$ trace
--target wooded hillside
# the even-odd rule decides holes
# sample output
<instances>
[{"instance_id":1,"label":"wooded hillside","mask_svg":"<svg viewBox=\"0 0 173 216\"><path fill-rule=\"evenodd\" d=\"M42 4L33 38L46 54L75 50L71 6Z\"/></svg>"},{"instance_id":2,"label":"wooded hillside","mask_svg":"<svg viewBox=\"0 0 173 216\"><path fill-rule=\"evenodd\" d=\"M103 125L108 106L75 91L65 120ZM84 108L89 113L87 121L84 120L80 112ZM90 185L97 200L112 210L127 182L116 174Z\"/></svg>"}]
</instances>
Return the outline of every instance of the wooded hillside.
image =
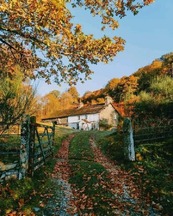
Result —
<instances>
[{"instance_id":1,"label":"wooded hillside","mask_svg":"<svg viewBox=\"0 0 173 216\"><path fill-rule=\"evenodd\" d=\"M60 93L59 91L55 90L46 95L40 99L40 104L39 117L51 117L56 116L56 111L66 109L76 106L80 102L87 104L99 104L105 102L105 96L107 95L111 96L116 104L124 107L126 115L130 115L134 114L139 116L139 113L143 115L152 116L162 115L166 117L172 117L171 110L173 106L173 53L169 53L164 55L157 59L156 59L150 64L140 68L131 75L129 76L124 76L121 78L114 78L107 83L104 88L93 91L87 91L81 98L75 86L70 87L66 92ZM131 112L132 106L133 108L133 112Z\"/></svg>"},{"instance_id":2,"label":"wooded hillside","mask_svg":"<svg viewBox=\"0 0 173 216\"><path fill-rule=\"evenodd\" d=\"M57 90L53 90L43 97L40 97L35 95L32 101L30 101L30 106L27 98L27 108L29 108L29 112L37 116L38 119L56 116L57 111L75 107L81 102L84 104L100 104L105 102L105 96L108 95L112 97L114 101L118 106L123 107L125 115L135 115L139 116L151 115L152 117L160 115L164 117L173 117L171 112L173 105L173 53L169 53L164 55L157 59L156 59L150 64L140 68L131 75L120 78L114 78L107 83L104 88L93 91L87 91L81 98L75 86L71 86L68 90L62 93ZM2 92L5 91L8 96L10 95L11 99L7 101L13 103L13 95L18 94L20 101L23 101L22 96L15 91L18 89L13 88L12 82L10 83L8 76L5 80L9 82L9 88L5 90L1 89ZM33 91L30 87L30 95ZM13 110L17 110L16 108Z\"/></svg>"}]
</instances>

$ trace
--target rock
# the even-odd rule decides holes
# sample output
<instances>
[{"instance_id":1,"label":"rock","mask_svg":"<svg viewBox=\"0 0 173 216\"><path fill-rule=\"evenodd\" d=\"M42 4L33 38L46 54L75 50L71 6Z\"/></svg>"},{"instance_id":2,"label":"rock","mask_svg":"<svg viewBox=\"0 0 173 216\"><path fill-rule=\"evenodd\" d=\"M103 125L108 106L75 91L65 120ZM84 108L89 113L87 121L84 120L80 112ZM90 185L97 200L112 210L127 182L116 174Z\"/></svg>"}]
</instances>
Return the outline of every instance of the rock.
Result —
<instances>
[{"instance_id":1,"label":"rock","mask_svg":"<svg viewBox=\"0 0 173 216\"><path fill-rule=\"evenodd\" d=\"M38 207L33 207L33 209L35 212L39 212L40 210L40 208Z\"/></svg>"},{"instance_id":2,"label":"rock","mask_svg":"<svg viewBox=\"0 0 173 216\"><path fill-rule=\"evenodd\" d=\"M5 165L1 160L0 162L0 171L4 171L6 166Z\"/></svg>"},{"instance_id":3,"label":"rock","mask_svg":"<svg viewBox=\"0 0 173 216\"><path fill-rule=\"evenodd\" d=\"M5 166L5 170L7 170L14 169L16 166L16 164L8 164L6 165Z\"/></svg>"}]
</instances>

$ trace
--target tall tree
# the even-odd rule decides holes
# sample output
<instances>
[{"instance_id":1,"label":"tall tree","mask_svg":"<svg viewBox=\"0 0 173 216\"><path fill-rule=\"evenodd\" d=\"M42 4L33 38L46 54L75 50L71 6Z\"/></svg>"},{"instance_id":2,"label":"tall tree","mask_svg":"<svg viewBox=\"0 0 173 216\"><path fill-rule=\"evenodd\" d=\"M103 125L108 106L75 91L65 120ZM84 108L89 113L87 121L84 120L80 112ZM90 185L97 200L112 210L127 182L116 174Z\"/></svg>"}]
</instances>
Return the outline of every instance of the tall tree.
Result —
<instances>
[{"instance_id":1,"label":"tall tree","mask_svg":"<svg viewBox=\"0 0 173 216\"><path fill-rule=\"evenodd\" d=\"M53 116L56 111L61 108L61 104L60 100L61 102L60 92L56 90L54 90L50 92L44 96L41 100L41 107L42 117L48 117Z\"/></svg>"},{"instance_id":2,"label":"tall tree","mask_svg":"<svg viewBox=\"0 0 173 216\"><path fill-rule=\"evenodd\" d=\"M92 35L87 35L82 31L82 27L78 24L73 24L72 15L68 8L79 7L90 11L91 14L95 16L100 16L103 29L108 26L114 29L118 27L118 23L115 17L117 16L121 18L125 16L127 10L129 10L136 14L140 8L153 2L155 0L135 0L109 0L105 1L99 0L95 1L83 0L0 0L0 60L0 72L3 69L9 72L13 73L14 64L18 63L21 67L26 77L36 78L37 77L43 77L48 82L50 82L50 77L54 76L56 82L59 83L63 80L72 83L76 83L80 79L82 80L88 78L92 72L90 68L90 64L96 64L99 62L103 62L107 63L113 59L117 53L123 50L125 41L121 38L116 36L112 38L105 35L101 38L96 38Z\"/></svg>"},{"instance_id":3,"label":"tall tree","mask_svg":"<svg viewBox=\"0 0 173 216\"><path fill-rule=\"evenodd\" d=\"M67 91L63 93L62 93L60 101L61 105L61 109L65 109L63 110L70 108L73 103L73 96Z\"/></svg>"},{"instance_id":4,"label":"tall tree","mask_svg":"<svg viewBox=\"0 0 173 216\"><path fill-rule=\"evenodd\" d=\"M154 77L158 76L164 73L162 67L163 64L162 63L160 60L157 59L155 60L150 64L139 69L133 74L135 77L138 77L138 86L139 84L138 92L147 90L147 88L148 90Z\"/></svg>"},{"instance_id":5,"label":"tall tree","mask_svg":"<svg viewBox=\"0 0 173 216\"><path fill-rule=\"evenodd\" d=\"M78 103L79 95L79 94L75 86L71 86L68 90L68 93L71 94L71 95L73 99L73 103Z\"/></svg>"},{"instance_id":6,"label":"tall tree","mask_svg":"<svg viewBox=\"0 0 173 216\"><path fill-rule=\"evenodd\" d=\"M173 80L170 76L166 75L161 75L163 76L154 77L152 81L151 82L150 87L144 91L139 92L139 99L140 99L135 105L135 113L137 114L143 118L144 116L149 118L150 117L165 117L172 118L173 116L172 112L173 108Z\"/></svg>"},{"instance_id":7,"label":"tall tree","mask_svg":"<svg viewBox=\"0 0 173 216\"><path fill-rule=\"evenodd\" d=\"M110 80L107 84L105 88L107 93L113 98L115 98L116 90L120 81L120 79L118 78L114 78Z\"/></svg>"},{"instance_id":8,"label":"tall tree","mask_svg":"<svg viewBox=\"0 0 173 216\"><path fill-rule=\"evenodd\" d=\"M81 97L81 101L86 104L88 103L95 104L103 103L105 102L106 90L102 88L103 89L101 89L94 91L90 92L90 91L85 92L85 94Z\"/></svg>"},{"instance_id":9,"label":"tall tree","mask_svg":"<svg viewBox=\"0 0 173 216\"><path fill-rule=\"evenodd\" d=\"M166 54L162 56L161 56L160 60L161 59L163 63L163 70L164 72L172 77L173 77L173 52Z\"/></svg>"},{"instance_id":10,"label":"tall tree","mask_svg":"<svg viewBox=\"0 0 173 216\"><path fill-rule=\"evenodd\" d=\"M3 127L4 132L11 125L15 124L18 120L20 120L24 113L25 114L33 114L34 111L31 106L34 101L35 92L31 86L26 83L23 83L23 75L17 66L15 69L15 74L12 78L8 76L8 73L5 78L5 73L0 74L0 122Z\"/></svg>"},{"instance_id":11,"label":"tall tree","mask_svg":"<svg viewBox=\"0 0 173 216\"><path fill-rule=\"evenodd\" d=\"M157 99L159 102L163 102L168 101L166 102L172 101L173 103L173 80L170 76L166 75L168 76L164 75L166 76L159 76L153 79L151 83L150 89L150 93L152 94L156 101Z\"/></svg>"},{"instance_id":12,"label":"tall tree","mask_svg":"<svg viewBox=\"0 0 173 216\"><path fill-rule=\"evenodd\" d=\"M127 101L131 99L136 93L138 85L138 78L132 75L128 77L126 76L125 76L120 79L113 79L106 85L107 93L117 102Z\"/></svg>"}]
</instances>

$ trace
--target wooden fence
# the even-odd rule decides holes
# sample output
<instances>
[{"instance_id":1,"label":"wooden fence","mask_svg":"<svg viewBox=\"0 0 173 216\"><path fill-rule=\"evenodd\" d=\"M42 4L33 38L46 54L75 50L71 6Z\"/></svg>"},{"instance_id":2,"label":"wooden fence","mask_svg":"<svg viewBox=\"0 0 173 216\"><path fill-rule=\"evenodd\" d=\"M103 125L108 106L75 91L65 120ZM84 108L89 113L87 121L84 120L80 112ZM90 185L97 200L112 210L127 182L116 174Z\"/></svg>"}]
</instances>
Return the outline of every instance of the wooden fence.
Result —
<instances>
[{"instance_id":1,"label":"wooden fence","mask_svg":"<svg viewBox=\"0 0 173 216\"><path fill-rule=\"evenodd\" d=\"M52 155L53 155L54 133L55 135L55 124L53 124L53 126L37 123L36 122L36 118L34 117L33 116L30 120L30 136L29 155L29 172L32 176L34 172L34 171L44 164L46 161L46 159Z\"/></svg>"},{"instance_id":2,"label":"wooden fence","mask_svg":"<svg viewBox=\"0 0 173 216\"><path fill-rule=\"evenodd\" d=\"M173 137L173 119L148 119L150 120L145 120L141 121L137 120L132 120L134 142L136 145L140 143L149 143L159 141L163 141L166 139Z\"/></svg>"},{"instance_id":3,"label":"wooden fence","mask_svg":"<svg viewBox=\"0 0 173 216\"><path fill-rule=\"evenodd\" d=\"M53 149L55 129L55 124L51 125L39 124L41 123L36 123L36 118L32 117L26 116L21 125L21 133L18 138L18 145L14 145L17 147L8 149L8 143L0 144L0 180L8 179L12 177L15 178L19 178L19 179L23 178L27 175L33 175L35 170L37 169L45 163L47 158L53 154ZM11 162L9 164L9 157ZM8 158L8 160L5 159Z\"/></svg>"},{"instance_id":4,"label":"wooden fence","mask_svg":"<svg viewBox=\"0 0 173 216\"><path fill-rule=\"evenodd\" d=\"M135 146L139 144L150 143L156 142L159 141L159 142L169 138L173 138L173 119L153 119L140 121L138 120L131 120L130 118L126 118L124 119L123 130L124 138L125 156L128 160L133 161L135 160Z\"/></svg>"}]
</instances>

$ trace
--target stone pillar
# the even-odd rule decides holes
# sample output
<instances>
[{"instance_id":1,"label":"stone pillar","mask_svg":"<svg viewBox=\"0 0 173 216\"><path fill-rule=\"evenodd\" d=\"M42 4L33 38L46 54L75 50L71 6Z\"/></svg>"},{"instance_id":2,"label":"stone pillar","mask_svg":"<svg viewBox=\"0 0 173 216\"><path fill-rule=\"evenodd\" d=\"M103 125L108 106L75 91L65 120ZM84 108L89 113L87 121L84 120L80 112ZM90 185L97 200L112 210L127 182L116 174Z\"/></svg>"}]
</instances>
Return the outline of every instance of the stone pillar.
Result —
<instances>
[{"instance_id":1,"label":"stone pillar","mask_svg":"<svg viewBox=\"0 0 173 216\"><path fill-rule=\"evenodd\" d=\"M35 116L31 116L30 121L30 132L29 147L29 167L28 174L31 176L33 176L34 172L34 155L35 151L34 153L35 149L35 138L36 122L36 118Z\"/></svg>"},{"instance_id":2,"label":"stone pillar","mask_svg":"<svg viewBox=\"0 0 173 216\"><path fill-rule=\"evenodd\" d=\"M124 121L123 126L124 142L124 146L125 158L131 161L135 161L135 153L134 146L133 131L131 121L129 118L125 118Z\"/></svg>"},{"instance_id":3,"label":"stone pillar","mask_svg":"<svg viewBox=\"0 0 173 216\"><path fill-rule=\"evenodd\" d=\"M56 123L55 122L56 121L52 122L53 126L52 133L52 146L54 146L55 142L55 129Z\"/></svg>"},{"instance_id":4,"label":"stone pillar","mask_svg":"<svg viewBox=\"0 0 173 216\"><path fill-rule=\"evenodd\" d=\"M25 177L27 173L29 160L29 142L30 136L29 138L30 134L30 118L29 116L25 116L21 126L21 136L20 153L20 164L19 179L21 179Z\"/></svg>"}]
</instances>

